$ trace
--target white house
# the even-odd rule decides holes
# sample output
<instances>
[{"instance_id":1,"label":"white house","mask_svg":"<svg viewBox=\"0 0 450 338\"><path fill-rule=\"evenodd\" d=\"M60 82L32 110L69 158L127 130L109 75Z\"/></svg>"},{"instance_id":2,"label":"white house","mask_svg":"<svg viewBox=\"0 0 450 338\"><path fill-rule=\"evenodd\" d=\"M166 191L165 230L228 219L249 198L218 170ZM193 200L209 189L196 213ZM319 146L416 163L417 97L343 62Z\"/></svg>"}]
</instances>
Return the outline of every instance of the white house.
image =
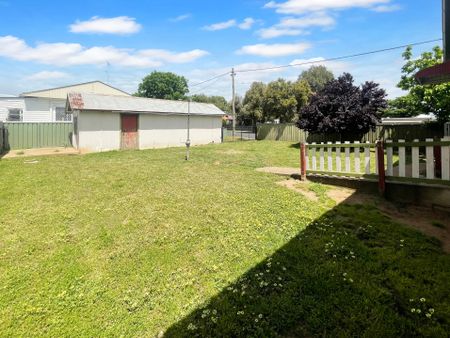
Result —
<instances>
[{"instance_id":1,"label":"white house","mask_svg":"<svg viewBox=\"0 0 450 338\"><path fill-rule=\"evenodd\" d=\"M24 93L17 97L5 96L0 98L0 121L25 122L57 122L72 121L72 114L66 114L65 107L68 93L76 91L81 92L121 96L130 96L129 94L99 81L84 83L67 86Z\"/></svg>"},{"instance_id":2,"label":"white house","mask_svg":"<svg viewBox=\"0 0 450 338\"><path fill-rule=\"evenodd\" d=\"M69 93L67 101L67 112L72 113L74 124L73 144L75 148L98 152L123 149L141 149L183 146L189 138L191 145L198 145L222 142L222 119L225 113L215 106L211 104L132 97L103 95L82 93Z\"/></svg>"}]
</instances>

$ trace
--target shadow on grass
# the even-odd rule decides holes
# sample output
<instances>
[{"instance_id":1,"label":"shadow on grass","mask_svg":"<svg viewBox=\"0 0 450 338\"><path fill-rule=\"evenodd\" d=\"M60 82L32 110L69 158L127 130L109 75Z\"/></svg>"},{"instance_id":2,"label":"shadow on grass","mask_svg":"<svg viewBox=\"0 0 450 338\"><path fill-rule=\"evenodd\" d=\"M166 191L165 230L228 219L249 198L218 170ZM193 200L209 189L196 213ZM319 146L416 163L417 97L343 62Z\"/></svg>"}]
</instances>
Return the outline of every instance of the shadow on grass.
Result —
<instances>
[{"instance_id":1,"label":"shadow on grass","mask_svg":"<svg viewBox=\"0 0 450 338\"><path fill-rule=\"evenodd\" d=\"M247 272L217 295L168 329L164 337L266 337L357 336L380 337L422 336L445 337L450 331L450 292L448 287L450 280L450 257L442 252L438 242L406 227L393 223L372 206L341 204L314 221L303 231L272 255Z\"/></svg>"}]
</instances>

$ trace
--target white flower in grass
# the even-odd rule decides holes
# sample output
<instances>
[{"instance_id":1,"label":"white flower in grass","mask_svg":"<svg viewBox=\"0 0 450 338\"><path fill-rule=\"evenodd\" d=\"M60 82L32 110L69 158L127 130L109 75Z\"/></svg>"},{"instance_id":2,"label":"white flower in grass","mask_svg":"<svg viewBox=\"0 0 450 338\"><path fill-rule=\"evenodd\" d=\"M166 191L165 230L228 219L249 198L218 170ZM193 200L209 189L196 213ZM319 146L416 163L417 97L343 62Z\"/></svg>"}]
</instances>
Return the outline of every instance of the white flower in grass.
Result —
<instances>
[{"instance_id":1,"label":"white flower in grass","mask_svg":"<svg viewBox=\"0 0 450 338\"><path fill-rule=\"evenodd\" d=\"M426 302L426 299L424 298L420 298L420 302L423 302L421 303Z\"/></svg>"},{"instance_id":2,"label":"white flower in grass","mask_svg":"<svg viewBox=\"0 0 450 338\"><path fill-rule=\"evenodd\" d=\"M197 329L197 327L192 323L190 323L187 328L188 330L192 331Z\"/></svg>"},{"instance_id":3,"label":"white flower in grass","mask_svg":"<svg viewBox=\"0 0 450 338\"><path fill-rule=\"evenodd\" d=\"M431 313L427 313L426 316L427 318L431 318L432 316L432 314Z\"/></svg>"},{"instance_id":4,"label":"white flower in grass","mask_svg":"<svg viewBox=\"0 0 450 338\"><path fill-rule=\"evenodd\" d=\"M411 311L413 313L415 313L416 309L414 308L412 308Z\"/></svg>"},{"instance_id":5,"label":"white flower in grass","mask_svg":"<svg viewBox=\"0 0 450 338\"><path fill-rule=\"evenodd\" d=\"M427 311L429 311L429 313L433 314L435 310L433 309L435 308L431 308Z\"/></svg>"},{"instance_id":6,"label":"white flower in grass","mask_svg":"<svg viewBox=\"0 0 450 338\"><path fill-rule=\"evenodd\" d=\"M420 314L422 312L420 311L422 310L418 309L417 308L416 313Z\"/></svg>"}]
</instances>

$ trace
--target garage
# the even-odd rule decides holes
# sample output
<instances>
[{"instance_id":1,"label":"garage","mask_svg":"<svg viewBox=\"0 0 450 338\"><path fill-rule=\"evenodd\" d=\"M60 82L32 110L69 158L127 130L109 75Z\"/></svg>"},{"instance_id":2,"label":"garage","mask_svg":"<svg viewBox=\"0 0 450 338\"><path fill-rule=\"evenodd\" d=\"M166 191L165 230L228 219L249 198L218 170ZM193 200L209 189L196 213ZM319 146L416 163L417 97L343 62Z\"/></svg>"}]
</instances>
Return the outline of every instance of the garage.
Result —
<instances>
[{"instance_id":1,"label":"garage","mask_svg":"<svg viewBox=\"0 0 450 338\"><path fill-rule=\"evenodd\" d=\"M93 152L99 152L117 150L163 148L184 146L189 138L191 146L222 142L222 120L225 113L214 105L202 103L130 97L81 93L70 93L67 99L66 110L73 115L74 126L73 145L78 149Z\"/></svg>"}]
</instances>

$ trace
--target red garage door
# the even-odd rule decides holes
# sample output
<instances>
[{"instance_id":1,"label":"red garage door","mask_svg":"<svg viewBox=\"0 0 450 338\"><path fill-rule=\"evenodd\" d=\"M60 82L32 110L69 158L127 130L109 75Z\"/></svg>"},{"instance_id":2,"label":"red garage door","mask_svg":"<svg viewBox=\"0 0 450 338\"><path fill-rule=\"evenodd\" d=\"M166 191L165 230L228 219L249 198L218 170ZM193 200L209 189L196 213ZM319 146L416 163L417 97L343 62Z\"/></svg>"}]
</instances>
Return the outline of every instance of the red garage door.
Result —
<instances>
[{"instance_id":1,"label":"red garage door","mask_svg":"<svg viewBox=\"0 0 450 338\"><path fill-rule=\"evenodd\" d=\"M138 149L138 114L121 114L121 149Z\"/></svg>"}]
</instances>

